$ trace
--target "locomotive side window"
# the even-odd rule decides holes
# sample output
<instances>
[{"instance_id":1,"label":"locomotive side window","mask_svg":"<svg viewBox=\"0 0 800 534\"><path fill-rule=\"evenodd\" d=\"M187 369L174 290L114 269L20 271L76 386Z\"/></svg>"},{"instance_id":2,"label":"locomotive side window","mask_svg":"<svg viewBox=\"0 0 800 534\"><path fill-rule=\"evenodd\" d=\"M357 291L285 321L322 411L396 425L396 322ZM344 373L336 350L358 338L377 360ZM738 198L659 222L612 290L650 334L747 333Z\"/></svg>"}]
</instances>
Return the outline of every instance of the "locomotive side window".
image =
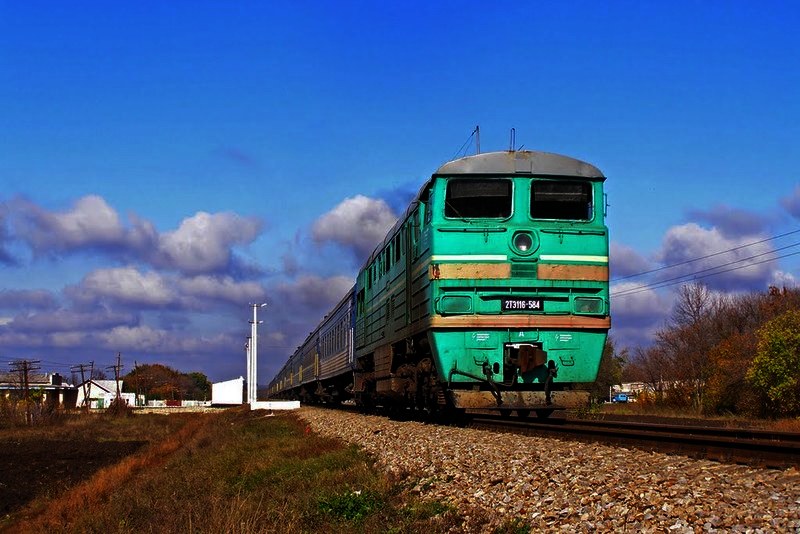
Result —
<instances>
[{"instance_id":1,"label":"locomotive side window","mask_svg":"<svg viewBox=\"0 0 800 534\"><path fill-rule=\"evenodd\" d=\"M500 179L450 179L447 186L445 204L445 216L453 218L506 218L511 215L512 201L512 189L510 180Z\"/></svg>"},{"instance_id":2,"label":"locomotive side window","mask_svg":"<svg viewBox=\"0 0 800 534\"><path fill-rule=\"evenodd\" d=\"M585 182L573 182L534 180L532 184L530 205L531 217L539 219L574 220L591 220L593 216L592 191L591 183Z\"/></svg>"}]
</instances>

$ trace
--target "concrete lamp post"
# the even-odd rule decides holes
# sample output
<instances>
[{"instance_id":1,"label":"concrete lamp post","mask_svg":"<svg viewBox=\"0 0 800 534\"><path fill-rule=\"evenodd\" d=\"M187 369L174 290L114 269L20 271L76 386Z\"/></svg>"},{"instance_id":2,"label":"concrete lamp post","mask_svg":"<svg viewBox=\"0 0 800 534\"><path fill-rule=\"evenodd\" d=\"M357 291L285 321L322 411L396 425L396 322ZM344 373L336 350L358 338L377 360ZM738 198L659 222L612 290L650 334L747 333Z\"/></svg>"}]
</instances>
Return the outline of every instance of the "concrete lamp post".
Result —
<instances>
[{"instance_id":1,"label":"concrete lamp post","mask_svg":"<svg viewBox=\"0 0 800 534\"><path fill-rule=\"evenodd\" d=\"M251 405L257 401L257 332L258 325L264 321L258 321L257 314L259 308L267 307L265 302L260 304L250 304L253 312L253 316L250 322L251 326L251 334L249 342L248 363L248 397L247 402Z\"/></svg>"}]
</instances>

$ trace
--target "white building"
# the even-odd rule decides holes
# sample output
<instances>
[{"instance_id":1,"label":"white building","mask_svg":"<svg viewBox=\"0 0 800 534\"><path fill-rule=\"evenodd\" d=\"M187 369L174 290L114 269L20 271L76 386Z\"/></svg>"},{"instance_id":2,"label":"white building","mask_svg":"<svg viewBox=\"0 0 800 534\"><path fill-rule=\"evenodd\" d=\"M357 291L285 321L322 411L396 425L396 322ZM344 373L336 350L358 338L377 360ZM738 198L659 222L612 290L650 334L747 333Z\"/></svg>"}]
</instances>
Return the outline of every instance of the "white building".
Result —
<instances>
[{"instance_id":1,"label":"white building","mask_svg":"<svg viewBox=\"0 0 800 534\"><path fill-rule=\"evenodd\" d=\"M244 401L244 377L240 377L232 380L216 383L212 383L212 405L241 405Z\"/></svg>"},{"instance_id":2,"label":"white building","mask_svg":"<svg viewBox=\"0 0 800 534\"><path fill-rule=\"evenodd\" d=\"M89 409L103 409L108 408L117 395L117 383L113 380L100 380L92 379L79 386L78 390L76 407L82 408L84 404L84 398L88 399ZM120 393L121 399L130 407L136 406L136 393ZM119 381L119 392L122 390L123 381Z\"/></svg>"}]
</instances>

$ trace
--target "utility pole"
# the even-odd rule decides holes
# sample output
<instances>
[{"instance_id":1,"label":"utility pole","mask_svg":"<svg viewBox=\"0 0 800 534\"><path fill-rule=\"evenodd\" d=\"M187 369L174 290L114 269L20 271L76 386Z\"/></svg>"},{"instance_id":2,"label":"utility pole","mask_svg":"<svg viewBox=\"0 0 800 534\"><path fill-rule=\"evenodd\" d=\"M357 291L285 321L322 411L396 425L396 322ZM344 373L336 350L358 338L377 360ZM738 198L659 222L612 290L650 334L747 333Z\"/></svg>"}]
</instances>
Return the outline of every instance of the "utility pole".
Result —
<instances>
[{"instance_id":1,"label":"utility pole","mask_svg":"<svg viewBox=\"0 0 800 534\"><path fill-rule=\"evenodd\" d=\"M121 372L122 367L121 360L121 353L118 352L117 357L117 364L106 368L114 371L116 387L116 405L119 410L121 399L121 393L119 383L119 379Z\"/></svg>"},{"instance_id":2,"label":"utility pole","mask_svg":"<svg viewBox=\"0 0 800 534\"><path fill-rule=\"evenodd\" d=\"M75 372L79 371L81 376L81 385L83 393L82 405L81 408L85 407L88 412L89 405L88 392L87 383L86 385L85 372L87 365L82 363L70 368L71 372ZM93 368L93 361L89 363L90 370L91 368L89 375L91 380L91 376Z\"/></svg>"},{"instance_id":3,"label":"utility pole","mask_svg":"<svg viewBox=\"0 0 800 534\"><path fill-rule=\"evenodd\" d=\"M138 406L139 400L139 393L140 395L139 386L139 378L138 367L138 363L135 359L134 364L134 377L136 386L135 389L136 393L135 402L135 406Z\"/></svg>"},{"instance_id":4,"label":"utility pole","mask_svg":"<svg viewBox=\"0 0 800 534\"><path fill-rule=\"evenodd\" d=\"M29 360L23 359L21 360L15 360L9 363L12 371L20 374L20 383L22 387L26 411L26 424L30 425L32 422L32 417L30 407L29 373L40 370L40 360Z\"/></svg>"}]
</instances>

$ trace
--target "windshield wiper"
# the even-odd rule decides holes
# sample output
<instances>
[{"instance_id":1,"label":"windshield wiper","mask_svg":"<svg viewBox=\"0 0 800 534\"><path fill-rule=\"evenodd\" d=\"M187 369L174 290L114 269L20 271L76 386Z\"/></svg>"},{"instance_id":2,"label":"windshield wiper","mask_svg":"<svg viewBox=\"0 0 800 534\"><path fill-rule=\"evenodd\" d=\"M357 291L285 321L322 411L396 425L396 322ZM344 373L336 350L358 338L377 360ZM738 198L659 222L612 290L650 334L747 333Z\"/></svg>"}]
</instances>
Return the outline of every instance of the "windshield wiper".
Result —
<instances>
[{"instance_id":1,"label":"windshield wiper","mask_svg":"<svg viewBox=\"0 0 800 534\"><path fill-rule=\"evenodd\" d=\"M465 222L471 225L472 221L463 216L455 207L451 202L445 199L445 203L456 215L459 218L464 222Z\"/></svg>"}]
</instances>

